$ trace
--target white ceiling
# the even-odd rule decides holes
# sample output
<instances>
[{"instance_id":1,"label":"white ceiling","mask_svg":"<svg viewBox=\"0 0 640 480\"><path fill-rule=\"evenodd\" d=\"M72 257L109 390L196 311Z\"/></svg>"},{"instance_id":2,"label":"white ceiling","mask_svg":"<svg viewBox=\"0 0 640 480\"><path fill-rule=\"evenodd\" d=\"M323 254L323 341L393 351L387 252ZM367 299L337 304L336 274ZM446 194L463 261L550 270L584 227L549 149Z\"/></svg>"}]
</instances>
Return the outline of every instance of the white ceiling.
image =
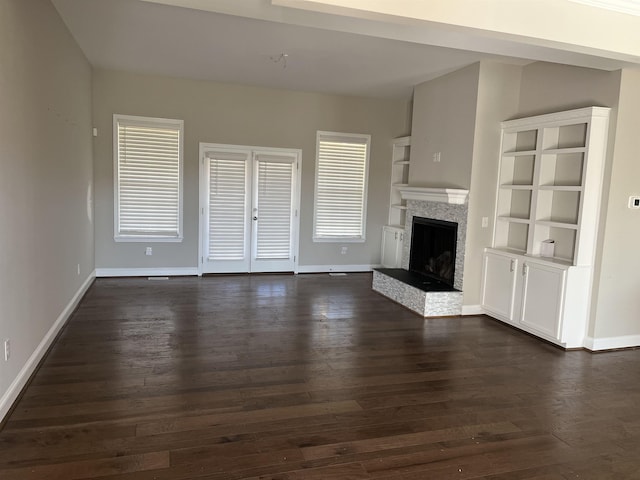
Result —
<instances>
[{"instance_id":1,"label":"white ceiling","mask_svg":"<svg viewBox=\"0 0 640 480\"><path fill-rule=\"evenodd\" d=\"M543 60L611 70L626 65L622 62L602 57L484 36L479 33L441 26L405 25L305 11L273 5L266 0L51 0L89 60L95 67L188 78L308 91L381 97L409 97L414 85L483 59L490 59L521 64L534 60ZM281 53L287 53L286 69L283 61L275 62Z\"/></svg>"}]
</instances>

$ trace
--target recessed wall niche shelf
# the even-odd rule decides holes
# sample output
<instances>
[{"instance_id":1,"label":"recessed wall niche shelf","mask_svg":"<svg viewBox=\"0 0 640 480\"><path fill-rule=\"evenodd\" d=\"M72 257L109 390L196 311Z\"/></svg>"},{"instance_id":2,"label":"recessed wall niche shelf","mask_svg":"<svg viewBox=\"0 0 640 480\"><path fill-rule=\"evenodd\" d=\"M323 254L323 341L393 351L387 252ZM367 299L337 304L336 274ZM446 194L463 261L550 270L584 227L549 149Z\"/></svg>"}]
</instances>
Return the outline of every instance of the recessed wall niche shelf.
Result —
<instances>
[{"instance_id":1,"label":"recessed wall niche shelf","mask_svg":"<svg viewBox=\"0 0 640 480\"><path fill-rule=\"evenodd\" d=\"M492 316L566 347L583 347L588 310L587 305L591 290L591 278L596 245L603 167L605 159L610 108L590 107L580 109L502 122L502 144L494 226L493 247L485 250L483 285L483 307ZM553 240L554 250L552 256L542 256L545 240Z\"/></svg>"}]
</instances>

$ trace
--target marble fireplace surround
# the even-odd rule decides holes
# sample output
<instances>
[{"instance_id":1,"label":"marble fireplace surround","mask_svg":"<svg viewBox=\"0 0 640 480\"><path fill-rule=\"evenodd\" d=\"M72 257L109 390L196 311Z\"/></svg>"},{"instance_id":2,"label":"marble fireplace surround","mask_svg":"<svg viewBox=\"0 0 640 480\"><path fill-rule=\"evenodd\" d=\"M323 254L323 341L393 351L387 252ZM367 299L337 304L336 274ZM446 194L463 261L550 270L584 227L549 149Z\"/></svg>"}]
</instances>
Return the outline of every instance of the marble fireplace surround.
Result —
<instances>
[{"instance_id":1,"label":"marble fireplace surround","mask_svg":"<svg viewBox=\"0 0 640 480\"><path fill-rule=\"evenodd\" d=\"M379 271L374 271L373 286L374 290L425 317L432 316L441 316L460 315L462 311L462 293L468 208L467 199L469 190L455 189L415 187L408 186L401 189L401 195L407 205L404 238L409 240L404 242L402 258L402 268L406 270L409 266L410 244L414 216L454 222L458 223L454 283L454 287L459 291L443 292L426 292L404 283Z\"/></svg>"}]
</instances>

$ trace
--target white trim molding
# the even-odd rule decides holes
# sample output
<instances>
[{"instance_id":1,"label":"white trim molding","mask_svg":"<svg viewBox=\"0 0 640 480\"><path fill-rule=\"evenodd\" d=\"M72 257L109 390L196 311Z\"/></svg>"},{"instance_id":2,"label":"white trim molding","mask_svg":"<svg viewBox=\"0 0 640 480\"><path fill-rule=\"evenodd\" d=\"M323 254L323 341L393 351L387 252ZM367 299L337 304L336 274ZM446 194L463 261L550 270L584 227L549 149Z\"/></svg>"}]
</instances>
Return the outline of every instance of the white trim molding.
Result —
<instances>
[{"instance_id":1,"label":"white trim molding","mask_svg":"<svg viewBox=\"0 0 640 480\"><path fill-rule=\"evenodd\" d=\"M485 313L481 305L463 305L462 307L462 311L461 315L465 316L467 315L471 316L480 315L484 315Z\"/></svg>"},{"instance_id":2,"label":"white trim molding","mask_svg":"<svg viewBox=\"0 0 640 480\"><path fill-rule=\"evenodd\" d=\"M627 336L597 338L586 337L584 343L585 348L591 351L600 351L605 350L636 347L640 346L640 335L626 335Z\"/></svg>"},{"instance_id":3,"label":"white trim molding","mask_svg":"<svg viewBox=\"0 0 640 480\"><path fill-rule=\"evenodd\" d=\"M371 271L375 268L380 268L382 265L298 265L298 273L322 273L341 272L367 272Z\"/></svg>"},{"instance_id":4,"label":"white trim molding","mask_svg":"<svg viewBox=\"0 0 640 480\"><path fill-rule=\"evenodd\" d=\"M83 283L75 294L68 303L27 361L2 397L0 397L0 422L7 415L12 406L46 354L49 348L76 308L96 277L94 270Z\"/></svg>"},{"instance_id":5,"label":"white trim molding","mask_svg":"<svg viewBox=\"0 0 640 480\"><path fill-rule=\"evenodd\" d=\"M137 277L160 276L198 276L198 267L169 267L165 268L159 267L161 268L96 268L96 277Z\"/></svg>"},{"instance_id":6,"label":"white trim molding","mask_svg":"<svg viewBox=\"0 0 640 480\"><path fill-rule=\"evenodd\" d=\"M594 117L609 118L610 107L597 107L588 107L572 110L552 113L516 119L501 122L501 129L517 131L529 126L537 128L543 127L547 124L557 125L559 121L568 124L574 123L576 119L581 120L585 117L591 116Z\"/></svg>"},{"instance_id":7,"label":"white trim molding","mask_svg":"<svg viewBox=\"0 0 640 480\"><path fill-rule=\"evenodd\" d=\"M405 187L399 187L398 189L403 200L413 200L444 203L451 204L465 204L470 190L447 188L438 188L407 186Z\"/></svg>"}]
</instances>

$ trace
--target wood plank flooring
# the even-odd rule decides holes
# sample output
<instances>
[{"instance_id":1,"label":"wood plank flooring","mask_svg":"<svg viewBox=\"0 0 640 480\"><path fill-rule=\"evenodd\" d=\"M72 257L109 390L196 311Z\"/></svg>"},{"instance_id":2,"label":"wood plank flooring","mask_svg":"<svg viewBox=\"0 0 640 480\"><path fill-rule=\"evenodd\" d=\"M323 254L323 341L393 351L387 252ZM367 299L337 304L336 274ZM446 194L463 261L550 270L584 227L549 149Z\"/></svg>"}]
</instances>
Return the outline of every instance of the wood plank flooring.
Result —
<instances>
[{"instance_id":1,"label":"wood plank flooring","mask_svg":"<svg viewBox=\"0 0 640 480\"><path fill-rule=\"evenodd\" d=\"M422 319L371 291L371 274L350 274L346 276L310 275L288 276L277 275L174 278L163 282L143 279L98 279L88 292L0 433L0 480L184 480L248 479L252 480L469 479L513 480L606 479L640 479L640 350L604 353L564 352L485 317Z\"/></svg>"}]
</instances>

